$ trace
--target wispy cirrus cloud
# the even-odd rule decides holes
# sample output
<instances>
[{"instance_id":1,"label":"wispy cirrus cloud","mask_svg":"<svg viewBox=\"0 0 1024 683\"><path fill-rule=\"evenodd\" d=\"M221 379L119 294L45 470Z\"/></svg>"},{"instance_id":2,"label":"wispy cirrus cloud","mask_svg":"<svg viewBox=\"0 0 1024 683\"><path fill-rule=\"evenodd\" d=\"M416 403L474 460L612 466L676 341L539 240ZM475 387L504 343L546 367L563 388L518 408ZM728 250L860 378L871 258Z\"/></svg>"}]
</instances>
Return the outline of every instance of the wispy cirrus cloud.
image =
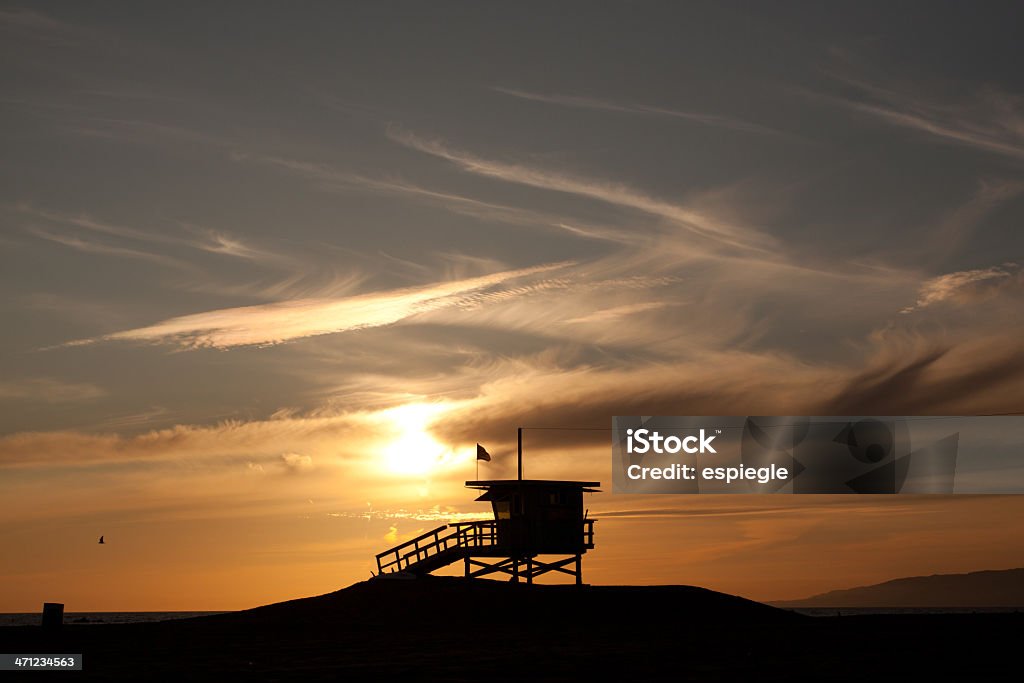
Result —
<instances>
[{"instance_id":1,"label":"wispy cirrus cloud","mask_svg":"<svg viewBox=\"0 0 1024 683\"><path fill-rule=\"evenodd\" d=\"M50 378L30 378L17 380L0 381L0 400L11 399L22 401L27 400L42 401L48 403L74 402L89 400L105 396L107 392L93 384L83 383L73 383Z\"/></svg>"},{"instance_id":2,"label":"wispy cirrus cloud","mask_svg":"<svg viewBox=\"0 0 1024 683\"><path fill-rule=\"evenodd\" d=\"M183 228L196 235L196 239L181 239L180 242L195 249L210 253L223 255L249 261L265 263L284 263L289 260L283 255L255 247L235 236L219 231L189 224L184 224Z\"/></svg>"},{"instance_id":3,"label":"wispy cirrus cloud","mask_svg":"<svg viewBox=\"0 0 1024 683\"><path fill-rule=\"evenodd\" d=\"M984 179L979 181L977 189L967 202L947 213L935 227L930 240L936 263L942 263L962 250L988 216L1020 196L1024 190L1024 183L1018 180L996 179ZM914 245L919 250L921 245Z\"/></svg>"},{"instance_id":4,"label":"wispy cirrus cloud","mask_svg":"<svg viewBox=\"0 0 1024 683\"><path fill-rule=\"evenodd\" d=\"M275 156L236 152L231 155L235 161L265 164L308 179L326 191L362 191L392 195L442 208L453 213L513 225L532 225L558 229L584 238L617 242L627 242L636 237L629 232L613 226L599 225L539 210L478 199L457 193L433 189L399 178L376 178L340 170L325 164Z\"/></svg>"},{"instance_id":5,"label":"wispy cirrus cloud","mask_svg":"<svg viewBox=\"0 0 1024 683\"><path fill-rule=\"evenodd\" d=\"M959 304L976 302L990 297L1009 287L1024 285L1024 272L1018 264L1008 263L999 266L948 273L928 280L921 285L916 303L900 311L905 314L943 303L955 303Z\"/></svg>"},{"instance_id":6,"label":"wispy cirrus cloud","mask_svg":"<svg viewBox=\"0 0 1024 683\"><path fill-rule=\"evenodd\" d=\"M178 425L127 436L110 432L91 433L69 430L56 430L44 432L22 432L0 437L0 467L42 467L60 464L93 465L107 463L155 462L181 460L196 462L211 461L230 465L237 458L240 469L246 461L258 460L300 468L312 464L312 455L351 456L355 453L339 453L336 444L343 435L359 433L368 439L380 429L368 413L324 415L276 415L263 420L227 421L206 425ZM302 455L295 452L296 448L303 448Z\"/></svg>"},{"instance_id":7,"label":"wispy cirrus cloud","mask_svg":"<svg viewBox=\"0 0 1024 683\"><path fill-rule=\"evenodd\" d=\"M128 430L148 426L163 422L170 422L174 419L171 411L160 406L155 406L147 410L130 414L118 415L102 420L94 424L95 430L110 431Z\"/></svg>"},{"instance_id":8,"label":"wispy cirrus cloud","mask_svg":"<svg viewBox=\"0 0 1024 683\"><path fill-rule=\"evenodd\" d=\"M576 317L565 320L565 324L577 324L582 323L595 324L611 324L638 313L654 310L673 305L672 302L658 301L654 302L643 302L604 308Z\"/></svg>"},{"instance_id":9,"label":"wispy cirrus cloud","mask_svg":"<svg viewBox=\"0 0 1024 683\"><path fill-rule=\"evenodd\" d=\"M287 260L284 256L258 248L237 237L224 232L187 223L179 224L177 232L146 230L102 220L83 214L72 214L38 208L25 204L17 205L18 212L53 225L59 225L65 230L77 230L94 235L99 235L121 242L117 244L102 243L72 235L57 233L52 230L35 227L29 228L29 232L38 237L86 252L138 258L182 267L184 263L170 256L139 249L135 246L124 246L125 243L141 243L180 247L228 256L245 260L269 263L281 263Z\"/></svg>"},{"instance_id":10,"label":"wispy cirrus cloud","mask_svg":"<svg viewBox=\"0 0 1024 683\"><path fill-rule=\"evenodd\" d=\"M545 94L507 87L493 86L492 90L515 98L566 107L642 115L674 118L709 126L723 128L750 133L777 135L784 134L770 127L732 117L639 104L625 104L603 99L575 95Z\"/></svg>"},{"instance_id":11,"label":"wispy cirrus cloud","mask_svg":"<svg viewBox=\"0 0 1024 683\"><path fill-rule=\"evenodd\" d=\"M5 33L14 38L25 38L50 45L73 45L84 40L100 38L101 34L96 30L58 20L47 14L33 9L13 7L0 10L0 32Z\"/></svg>"},{"instance_id":12,"label":"wispy cirrus cloud","mask_svg":"<svg viewBox=\"0 0 1024 683\"><path fill-rule=\"evenodd\" d=\"M1024 98L1008 93L993 86L983 87L958 100L952 99L942 101L914 94L913 89L887 87L868 81L832 74L836 80L859 91L860 99L804 92L813 97L877 119L887 124L912 130L943 142L994 153L1016 160L1024 160Z\"/></svg>"},{"instance_id":13,"label":"wispy cirrus cloud","mask_svg":"<svg viewBox=\"0 0 1024 683\"><path fill-rule=\"evenodd\" d=\"M40 12L24 8L0 9L0 26L9 27L15 27L37 31L55 31L64 30L68 25L52 18Z\"/></svg>"},{"instance_id":14,"label":"wispy cirrus cloud","mask_svg":"<svg viewBox=\"0 0 1024 683\"><path fill-rule=\"evenodd\" d=\"M237 142L230 137L200 131L187 127L171 125L152 120L134 120L111 117L90 116L81 118L59 125L60 130L71 135L130 143L148 147L159 148L173 146L180 148L184 146L202 150L231 148ZM41 103L35 106L61 106Z\"/></svg>"},{"instance_id":15,"label":"wispy cirrus cloud","mask_svg":"<svg viewBox=\"0 0 1024 683\"><path fill-rule=\"evenodd\" d=\"M24 203L16 208L22 213L54 223L70 227L78 228L112 237L123 238L131 240L147 242L170 244L175 242L174 238L164 234L151 232L96 219L84 214L72 214L37 208Z\"/></svg>"},{"instance_id":16,"label":"wispy cirrus cloud","mask_svg":"<svg viewBox=\"0 0 1024 683\"><path fill-rule=\"evenodd\" d=\"M91 254L112 256L140 260L181 268L188 267L184 262L169 256L134 248L112 245L85 239L71 235L53 232L42 228L33 227L28 229L29 233L36 237L82 252Z\"/></svg>"},{"instance_id":17,"label":"wispy cirrus cloud","mask_svg":"<svg viewBox=\"0 0 1024 683\"><path fill-rule=\"evenodd\" d=\"M653 197L642 191L621 183L588 178L527 165L490 160L452 147L440 140L424 138L406 130L392 127L388 131L388 136L396 142L412 149L449 161L468 173L535 188L578 196L633 210L670 221L674 224L716 244L761 252L771 250L776 242L770 236L747 227L726 222L713 215L686 206Z\"/></svg>"},{"instance_id":18,"label":"wispy cirrus cloud","mask_svg":"<svg viewBox=\"0 0 1024 683\"><path fill-rule=\"evenodd\" d=\"M416 287L344 297L299 299L275 303L216 310L173 318L148 326L114 333L95 338L68 342L69 347L105 341L171 342L188 348L226 348L251 345L272 345L306 337L391 325L421 313L442 308L473 305L477 298L465 298L501 284L566 267L571 263L554 263L470 278ZM532 288L526 284L507 295L523 294Z\"/></svg>"}]
</instances>

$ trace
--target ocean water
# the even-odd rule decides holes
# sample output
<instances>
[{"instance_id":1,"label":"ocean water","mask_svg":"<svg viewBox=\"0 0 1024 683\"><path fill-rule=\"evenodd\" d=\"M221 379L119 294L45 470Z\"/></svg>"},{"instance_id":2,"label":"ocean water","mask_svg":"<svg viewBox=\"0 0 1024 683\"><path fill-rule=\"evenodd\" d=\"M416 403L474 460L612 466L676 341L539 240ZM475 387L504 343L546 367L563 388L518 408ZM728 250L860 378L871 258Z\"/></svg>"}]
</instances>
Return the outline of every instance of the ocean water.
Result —
<instances>
[{"instance_id":1,"label":"ocean water","mask_svg":"<svg viewBox=\"0 0 1024 683\"><path fill-rule=\"evenodd\" d=\"M1000 613L1012 613L1024 611L1024 607L954 607L940 608L932 607L910 608L880 608L791 608L792 611L809 616L818 617L852 616L863 615L908 615L931 614L977 614Z\"/></svg>"},{"instance_id":2,"label":"ocean water","mask_svg":"<svg viewBox=\"0 0 1024 683\"><path fill-rule=\"evenodd\" d=\"M64 623L68 625L83 624L113 624L155 622L219 614L224 612L86 612L82 613L68 612L64 614ZM34 613L0 613L0 627L9 626L41 625L41 612Z\"/></svg>"}]
</instances>

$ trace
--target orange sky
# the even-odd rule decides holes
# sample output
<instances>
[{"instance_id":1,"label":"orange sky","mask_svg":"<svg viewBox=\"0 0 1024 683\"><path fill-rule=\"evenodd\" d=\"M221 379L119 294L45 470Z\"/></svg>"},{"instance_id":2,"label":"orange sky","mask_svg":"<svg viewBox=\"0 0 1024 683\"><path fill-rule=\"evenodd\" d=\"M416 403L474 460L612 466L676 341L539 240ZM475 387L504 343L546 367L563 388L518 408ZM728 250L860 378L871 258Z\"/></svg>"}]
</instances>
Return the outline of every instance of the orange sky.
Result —
<instances>
[{"instance_id":1,"label":"orange sky","mask_svg":"<svg viewBox=\"0 0 1024 683\"><path fill-rule=\"evenodd\" d=\"M198 610L233 609L330 591L369 577L375 553L444 523L490 513L461 483L474 475L470 451L464 452L444 471L422 476L367 471L373 466L352 464L297 473L249 472L236 482L184 463L173 463L162 477L144 474L69 475L67 482L47 476L17 488L24 498L6 499L5 540L18 554L6 556L2 611L34 611L41 601L62 601L75 611ZM1014 496L896 496L619 495L590 493L584 502L597 522L597 547L584 558L587 582L646 584L688 583L763 600L794 598L835 588L871 583L907 575L1015 567L1024 563L1024 499ZM609 456L604 448L567 451L526 450L527 476L610 479ZM482 476L505 476L515 453L494 448L495 461L482 464ZM106 535L106 545L95 543L100 532Z\"/></svg>"}]
</instances>

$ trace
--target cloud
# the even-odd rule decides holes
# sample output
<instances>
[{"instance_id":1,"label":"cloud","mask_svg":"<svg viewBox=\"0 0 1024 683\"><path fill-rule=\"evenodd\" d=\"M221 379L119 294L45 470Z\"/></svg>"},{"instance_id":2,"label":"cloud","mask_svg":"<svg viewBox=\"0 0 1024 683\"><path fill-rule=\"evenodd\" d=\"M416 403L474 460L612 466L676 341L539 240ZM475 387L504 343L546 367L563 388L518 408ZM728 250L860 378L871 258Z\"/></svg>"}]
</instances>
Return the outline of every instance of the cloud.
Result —
<instances>
[{"instance_id":1,"label":"cloud","mask_svg":"<svg viewBox=\"0 0 1024 683\"><path fill-rule=\"evenodd\" d=\"M106 396L106 391L94 385L85 383L71 383L49 378L33 378L18 380L0 381L0 400L20 400L41 401L49 403L74 402L90 400Z\"/></svg>"},{"instance_id":2,"label":"cloud","mask_svg":"<svg viewBox=\"0 0 1024 683\"><path fill-rule=\"evenodd\" d=\"M342 267L340 263L317 268L309 266L305 269L275 277L261 277L240 281L236 279L226 282L213 279L183 278L173 283L174 289L226 297L251 299L263 302L297 299L336 297L353 293L370 278L368 273L352 267ZM367 255L363 260L369 262L372 257Z\"/></svg>"},{"instance_id":3,"label":"cloud","mask_svg":"<svg viewBox=\"0 0 1024 683\"><path fill-rule=\"evenodd\" d=\"M173 147L178 150L189 147L202 151L213 149L228 149L237 143L231 138L198 131L191 128L147 120L134 120L117 117L92 116L88 118L80 118L58 126L59 130L73 135L104 140L111 140L153 147ZM157 101L169 99L158 95L154 96L147 94L138 99L148 98ZM62 106L28 101L23 103L32 106ZM86 88L82 94L90 93Z\"/></svg>"},{"instance_id":4,"label":"cloud","mask_svg":"<svg viewBox=\"0 0 1024 683\"><path fill-rule=\"evenodd\" d=\"M456 214L513 225L528 225L555 228L584 238L624 243L636 238L635 233L615 227L590 223L547 212L472 198L461 194L431 189L405 180L390 178L374 178L363 175L341 171L326 165L279 157L236 152L231 156L235 160L266 164L313 181L323 190L336 191L366 191L393 195L439 207Z\"/></svg>"},{"instance_id":5,"label":"cloud","mask_svg":"<svg viewBox=\"0 0 1024 683\"><path fill-rule=\"evenodd\" d=\"M781 278L784 272L805 279L810 276L827 281L894 281L910 275L876 263L819 263L793 249L784 249L774 236L751 227L768 204L777 203L786 190L778 188L755 190L750 182L694 193L682 204L653 198L641 190L615 182L577 176L530 166L491 161L453 148L441 141L425 139L400 128L390 127L387 135L399 144L442 158L472 173L530 187L592 199L641 215L615 216L596 224L592 220L478 199L452 192L430 189L405 180L373 178L314 162L241 152L231 154L236 161L266 164L308 179L324 190L344 192L382 192L442 207L451 212L514 225L531 225L555 228L583 238L614 243L620 250L609 259L581 269L591 272L614 262L616 270L676 271L700 261L718 262L729 269L727 280L742 280L770 270ZM982 194L1001 195L994 180L991 194L982 189Z\"/></svg>"},{"instance_id":6,"label":"cloud","mask_svg":"<svg viewBox=\"0 0 1024 683\"><path fill-rule=\"evenodd\" d=\"M510 361L491 369L491 378L482 385L476 398L435 427L441 435L457 441L508 442L510 426L608 428L613 415L769 414L765 406L771 405L770 414L804 414L818 399L808 388L835 385L841 381L841 371L810 366L779 356L734 352L707 353L691 361L671 360L641 365L583 364L563 368L557 358ZM568 432L561 436L577 446L608 442L608 432Z\"/></svg>"},{"instance_id":7,"label":"cloud","mask_svg":"<svg viewBox=\"0 0 1024 683\"><path fill-rule=\"evenodd\" d=\"M56 223L83 229L110 236L140 241L160 243L176 243L175 238L161 233L153 233L130 227L99 220L83 214L71 214L36 208L26 204L17 206L19 212Z\"/></svg>"},{"instance_id":8,"label":"cloud","mask_svg":"<svg viewBox=\"0 0 1024 683\"><path fill-rule=\"evenodd\" d=\"M1024 98L1004 92L993 86L984 87L959 100L937 101L915 95L913 87L886 87L865 81L832 74L836 80L859 91L860 96L869 101L807 92L811 97L835 104L894 126L911 130L943 142L996 154L1019 161L1024 159Z\"/></svg>"},{"instance_id":9,"label":"cloud","mask_svg":"<svg viewBox=\"0 0 1024 683\"><path fill-rule=\"evenodd\" d=\"M87 39L97 39L101 37L100 33L92 29L60 21L42 12L25 8L0 9L0 31L16 38L25 38L53 46L71 46Z\"/></svg>"},{"instance_id":10,"label":"cloud","mask_svg":"<svg viewBox=\"0 0 1024 683\"><path fill-rule=\"evenodd\" d=\"M1024 353L1019 342L1021 331L1018 324L989 330L987 321L980 319L974 322L985 330L970 330L958 341L947 330L944 335L925 336L914 330L886 329L875 335L876 349L859 370L852 370L830 394L822 397L819 414L860 415L959 415L1004 413L1024 405Z\"/></svg>"},{"instance_id":11,"label":"cloud","mask_svg":"<svg viewBox=\"0 0 1024 683\"><path fill-rule=\"evenodd\" d=\"M805 496L795 502L789 496L736 496L727 504L721 502L718 496L702 496L692 500L687 507L666 507L660 496L636 495L618 495L612 500L603 502L608 508L601 508L596 511L602 518L610 518L740 517L765 515L773 519L785 515L805 516L812 512L819 514L877 513L882 515L917 514L917 506L904 500L894 499L880 501L875 497L853 496ZM958 497L951 496L952 501L956 501Z\"/></svg>"},{"instance_id":12,"label":"cloud","mask_svg":"<svg viewBox=\"0 0 1024 683\"><path fill-rule=\"evenodd\" d=\"M157 424L170 422L174 419L172 412L160 406L156 406L147 410L135 413L115 416L101 420L93 425L97 430L108 431L121 431L153 426Z\"/></svg>"},{"instance_id":13,"label":"cloud","mask_svg":"<svg viewBox=\"0 0 1024 683\"><path fill-rule=\"evenodd\" d=\"M1024 405L1024 353L1019 346L1019 327L998 333L974 334L956 340L948 335L941 343L908 331L889 330L876 336L864 360L847 366L809 362L778 352L692 351L690 359L677 358L639 364L613 362L566 364L555 355L508 361L490 367L478 393L435 425L439 438L465 442L508 444L512 426L607 428L612 415L878 415L983 414L1005 412L1009 407ZM608 432L544 432L545 441L574 448L607 444Z\"/></svg>"},{"instance_id":14,"label":"cloud","mask_svg":"<svg viewBox=\"0 0 1024 683\"><path fill-rule=\"evenodd\" d=\"M282 415L262 420L226 421L209 425L179 425L128 436L111 433L88 433L77 431L22 432L0 437L0 467L32 467L62 465L84 467L88 465L169 462L215 462L226 463L236 460L253 464L252 471L274 462L283 467L303 465L303 457L319 456L326 460L354 457L366 440L382 433L378 422L371 413L336 413L320 415ZM349 450L338 447L346 436L351 446ZM308 455L302 456L295 452L300 449Z\"/></svg>"},{"instance_id":15,"label":"cloud","mask_svg":"<svg viewBox=\"0 0 1024 683\"><path fill-rule=\"evenodd\" d=\"M424 286L338 298L302 299L276 303L217 310L173 318L148 326L105 335L98 338L73 341L66 344L76 346L105 341L131 341L172 342L187 348L226 348L251 345L272 345L301 338L390 325L427 311L448 307L467 306L478 300L474 295L486 296L486 292L495 285L567 267L568 263L554 263ZM528 291L529 285L519 290L503 290L509 296Z\"/></svg>"},{"instance_id":16,"label":"cloud","mask_svg":"<svg viewBox=\"0 0 1024 683\"><path fill-rule=\"evenodd\" d=\"M423 138L402 129L390 128L387 133L392 140L410 148L449 161L468 173L545 190L580 196L668 220L698 237L703 238L721 246L738 247L759 252L772 250L776 244L774 239L755 230L721 221L715 216L681 205L654 198L639 190L620 183L591 179L525 165L488 160L450 147L440 140Z\"/></svg>"},{"instance_id":17,"label":"cloud","mask_svg":"<svg viewBox=\"0 0 1024 683\"><path fill-rule=\"evenodd\" d=\"M204 231L205 240L194 245L198 248L211 253L226 255L247 260L260 261L272 259L274 255L254 248L246 244L239 239L213 230Z\"/></svg>"},{"instance_id":18,"label":"cloud","mask_svg":"<svg viewBox=\"0 0 1024 683\"><path fill-rule=\"evenodd\" d=\"M54 233L40 228L31 228L27 231L35 236L85 253L112 256L146 261L179 268L188 268L187 264L177 259L160 254L137 249L115 246L83 239L74 236Z\"/></svg>"},{"instance_id":19,"label":"cloud","mask_svg":"<svg viewBox=\"0 0 1024 683\"><path fill-rule=\"evenodd\" d=\"M383 520L443 522L450 523L454 522L475 521L491 518L491 510L481 509L471 512L461 512L450 506L443 506L435 505L431 508L410 510L402 508L396 509L382 509L330 512L324 514L329 517L371 520Z\"/></svg>"},{"instance_id":20,"label":"cloud","mask_svg":"<svg viewBox=\"0 0 1024 683\"><path fill-rule=\"evenodd\" d=\"M940 264L962 252L976 230L989 215L1021 195L1024 190L1024 182L1017 180L993 179L985 179L980 181L976 190L969 200L943 217L936 226L928 242L935 255L934 262ZM916 245L916 249L920 251L921 245Z\"/></svg>"},{"instance_id":21,"label":"cloud","mask_svg":"<svg viewBox=\"0 0 1024 683\"><path fill-rule=\"evenodd\" d=\"M751 133L778 135L783 133L769 127L730 117L637 104L623 104L601 99L571 95L543 94L511 88L494 86L491 90L516 98L560 106L605 111L681 119L699 124Z\"/></svg>"},{"instance_id":22,"label":"cloud","mask_svg":"<svg viewBox=\"0 0 1024 683\"><path fill-rule=\"evenodd\" d=\"M623 318L642 312L659 309L673 304L669 302L644 302L600 309L585 315L572 318L563 321L567 324L592 323L603 324L616 323Z\"/></svg>"},{"instance_id":23,"label":"cloud","mask_svg":"<svg viewBox=\"0 0 1024 683\"><path fill-rule=\"evenodd\" d=\"M1024 269L1014 263L1008 263L1000 266L949 273L928 280L921 285L916 303L912 306L904 308L901 312L905 314L940 304L948 304L963 305L977 302L990 298L1011 287L1024 287Z\"/></svg>"},{"instance_id":24,"label":"cloud","mask_svg":"<svg viewBox=\"0 0 1024 683\"><path fill-rule=\"evenodd\" d=\"M306 471L312 468L313 460L311 456L294 453L285 453L280 457L288 473L298 473Z\"/></svg>"},{"instance_id":25,"label":"cloud","mask_svg":"<svg viewBox=\"0 0 1024 683\"><path fill-rule=\"evenodd\" d=\"M44 14L36 11L22 8L0 10L0 25L25 28L30 30L55 31L63 30L67 25L55 20Z\"/></svg>"},{"instance_id":26,"label":"cloud","mask_svg":"<svg viewBox=\"0 0 1024 683\"><path fill-rule=\"evenodd\" d=\"M188 248L252 261L267 262L282 262L287 259L277 254L258 249L238 238L221 231L213 230L186 223L177 226L195 237L173 234L166 231L149 231L99 220L84 214L70 214L36 208L23 204L17 207L19 212L60 225L88 231L121 240ZM30 228L30 232L38 237L51 240L83 251L138 258L181 266L186 265L171 257L127 247L109 245L57 234L38 228Z\"/></svg>"}]
</instances>

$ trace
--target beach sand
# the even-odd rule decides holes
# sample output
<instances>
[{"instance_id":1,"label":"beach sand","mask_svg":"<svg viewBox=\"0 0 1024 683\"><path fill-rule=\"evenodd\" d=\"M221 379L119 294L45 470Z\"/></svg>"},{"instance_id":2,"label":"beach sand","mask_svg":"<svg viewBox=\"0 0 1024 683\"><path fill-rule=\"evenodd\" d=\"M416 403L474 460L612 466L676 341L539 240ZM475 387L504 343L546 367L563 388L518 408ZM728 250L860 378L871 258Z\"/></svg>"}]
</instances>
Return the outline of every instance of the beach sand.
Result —
<instances>
[{"instance_id":1,"label":"beach sand","mask_svg":"<svg viewBox=\"0 0 1024 683\"><path fill-rule=\"evenodd\" d=\"M912 680L941 673L959 680L1016 680L1019 673L1016 636L1024 622L1021 614L883 615L833 618L807 617L728 595L690 586L532 586L477 579L430 577L415 580L381 579L359 583L334 593L236 612L168 622L115 625L69 625L50 635L35 627L11 627L0 630L0 651L24 653L83 653L84 672L57 674L79 680L313 680L576 681L604 673L625 681L660 680L855 680L902 677Z\"/></svg>"}]
</instances>

